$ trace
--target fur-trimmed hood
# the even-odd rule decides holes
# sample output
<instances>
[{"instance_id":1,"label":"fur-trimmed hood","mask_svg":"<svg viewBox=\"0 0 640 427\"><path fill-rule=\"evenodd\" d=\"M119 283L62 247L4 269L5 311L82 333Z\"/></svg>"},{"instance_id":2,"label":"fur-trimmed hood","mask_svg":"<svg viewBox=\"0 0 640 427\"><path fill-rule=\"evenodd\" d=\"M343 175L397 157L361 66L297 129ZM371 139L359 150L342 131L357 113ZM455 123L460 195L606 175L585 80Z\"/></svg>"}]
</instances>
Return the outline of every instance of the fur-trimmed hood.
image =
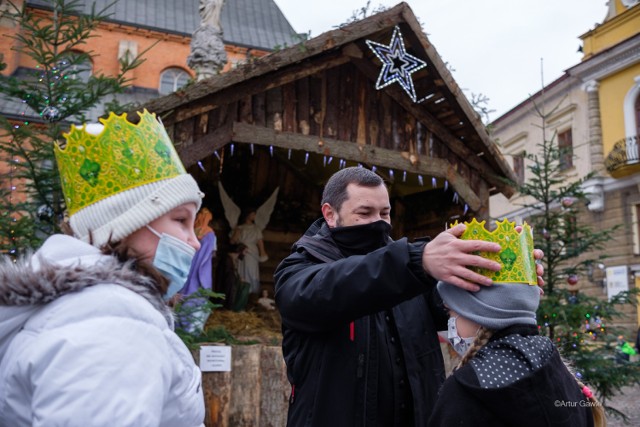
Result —
<instances>
[{"instance_id":1,"label":"fur-trimmed hood","mask_svg":"<svg viewBox=\"0 0 640 427\"><path fill-rule=\"evenodd\" d=\"M126 288L145 298L166 320L170 328L173 328L173 316L171 311L166 305L151 278L142 275L133 270L130 264L122 264L114 257L102 254L98 249L70 236L54 235L48 239L38 251L15 262L6 257L0 261L0 356L5 352L6 346L32 315L44 305L70 293L77 292L94 285L112 283Z\"/></svg>"}]
</instances>

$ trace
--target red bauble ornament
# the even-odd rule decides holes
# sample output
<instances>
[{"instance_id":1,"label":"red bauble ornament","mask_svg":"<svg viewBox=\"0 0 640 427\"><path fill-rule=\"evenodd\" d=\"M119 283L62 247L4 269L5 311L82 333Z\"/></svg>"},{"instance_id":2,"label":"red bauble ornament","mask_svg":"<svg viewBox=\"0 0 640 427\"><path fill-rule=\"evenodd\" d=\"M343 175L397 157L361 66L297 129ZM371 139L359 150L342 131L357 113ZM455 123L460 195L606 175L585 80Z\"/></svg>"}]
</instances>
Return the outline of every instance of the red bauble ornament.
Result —
<instances>
[{"instance_id":1,"label":"red bauble ornament","mask_svg":"<svg viewBox=\"0 0 640 427\"><path fill-rule=\"evenodd\" d=\"M576 285L578 282L578 276L574 274L570 274L567 279L567 283L570 285Z\"/></svg>"}]
</instances>

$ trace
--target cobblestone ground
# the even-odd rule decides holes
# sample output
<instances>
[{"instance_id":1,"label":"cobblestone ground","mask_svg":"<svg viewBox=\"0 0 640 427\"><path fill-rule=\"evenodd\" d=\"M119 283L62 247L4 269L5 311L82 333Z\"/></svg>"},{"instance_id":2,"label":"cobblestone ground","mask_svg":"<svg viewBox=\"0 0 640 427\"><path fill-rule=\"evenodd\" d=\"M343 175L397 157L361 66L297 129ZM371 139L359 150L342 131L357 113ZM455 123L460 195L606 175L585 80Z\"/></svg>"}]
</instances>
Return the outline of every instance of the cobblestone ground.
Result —
<instances>
[{"instance_id":1,"label":"cobblestone ground","mask_svg":"<svg viewBox=\"0 0 640 427\"><path fill-rule=\"evenodd\" d=\"M619 394L608 402L608 404L626 414L629 418L626 424L622 419L617 419L610 415L607 418L607 427L627 427L631 426L636 427L640 426L640 386L637 385L633 387L624 387Z\"/></svg>"}]
</instances>

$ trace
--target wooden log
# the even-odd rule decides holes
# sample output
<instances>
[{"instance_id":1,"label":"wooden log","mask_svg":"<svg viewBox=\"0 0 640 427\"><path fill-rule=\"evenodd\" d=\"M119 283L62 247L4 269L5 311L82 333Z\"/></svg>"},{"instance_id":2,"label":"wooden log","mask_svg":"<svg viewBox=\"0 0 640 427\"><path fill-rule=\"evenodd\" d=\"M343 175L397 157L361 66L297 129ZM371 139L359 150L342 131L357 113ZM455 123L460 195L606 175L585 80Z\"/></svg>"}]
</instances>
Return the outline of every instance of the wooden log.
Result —
<instances>
[{"instance_id":1,"label":"wooden log","mask_svg":"<svg viewBox=\"0 0 640 427\"><path fill-rule=\"evenodd\" d=\"M188 168L196 163L200 160L212 155L215 151L220 149L231 141L232 126L228 125L224 125L211 133L207 134L192 144L183 148L182 147L177 149L179 155L185 167Z\"/></svg>"},{"instance_id":2,"label":"wooden log","mask_svg":"<svg viewBox=\"0 0 640 427\"><path fill-rule=\"evenodd\" d=\"M247 123L253 123L253 118L252 113L253 111L252 98L251 96L247 96L239 100L239 109L238 116L240 121Z\"/></svg>"},{"instance_id":3,"label":"wooden log","mask_svg":"<svg viewBox=\"0 0 640 427\"><path fill-rule=\"evenodd\" d=\"M214 78L196 84L198 88L194 98L182 97L178 98L173 94L149 102L143 106L151 111L165 111L179 105L188 104L176 110L175 114L167 116L167 125L175 121L182 121L192 116L201 114L231 101L237 101L245 96L257 94L283 85L348 62L349 58L341 55L339 51L325 56L313 63L306 61L300 64L287 67L283 69L269 70L269 74L251 80L239 72L226 73Z\"/></svg>"},{"instance_id":4,"label":"wooden log","mask_svg":"<svg viewBox=\"0 0 640 427\"><path fill-rule=\"evenodd\" d=\"M205 405L205 426L210 427L228 427L229 413L232 383L231 380L231 372L202 372L202 383ZM200 363L200 354L199 349L192 350L192 354L197 365ZM201 345L220 345L215 343L204 343Z\"/></svg>"},{"instance_id":5,"label":"wooden log","mask_svg":"<svg viewBox=\"0 0 640 427\"><path fill-rule=\"evenodd\" d=\"M283 126L282 130L289 132L297 132L296 107L296 100L295 83L289 83L282 86L283 100Z\"/></svg>"},{"instance_id":6,"label":"wooden log","mask_svg":"<svg viewBox=\"0 0 640 427\"><path fill-rule=\"evenodd\" d=\"M260 357L260 374L259 381L261 393L260 406L260 414L259 427L286 427L288 407L288 400L290 393L290 387L286 373L286 366L283 358L281 346L262 346Z\"/></svg>"},{"instance_id":7,"label":"wooden log","mask_svg":"<svg viewBox=\"0 0 640 427\"><path fill-rule=\"evenodd\" d=\"M369 146L361 147L354 143L327 138L322 138L322 145L316 136L308 136L283 132L275 132L274 130L236 122L233 126L232 140L236 142L249 143L266 146L272 145L276 147L288 149L301 150L374 165L403 170L409 172L445 178L458 192L469 205L473 209L479 208L483 203L471 189L469 184L445 159L433 158L424 158L412 165L408 159L409 154L405 152L406 158L398 151Z\"/></svg>"},{"instance_id":8,"label":"wooden log","mask_svg":"<svg viewBox=\"0 0 640 427\"><path fill-rule=\"evenodd\" d=\"M326 70L325 103L326 107L324 111L324 122L323 137L335 138L337 136L338 128L338 123L341 119L338 114L340 79L340 70L337 68Z\"/></svg>"},{"instance_id":9,"label":"wooden log","mask_svg":"<svg viewBox=\"0 0 640 427\"><path fill-rule=\"evenodd\" d=\"M256 345L236 345L231 348L232 366L231 372L203 372L202 377L203 392L205 400L205 427L255 427L285 427L286 423L290 385L287 378L285 365L280 346L258 344ZM199 348L191 351L197 365L201 357ZM201 345L221 345L216 343L206 343Z\"/></svg>"},{"instance_id":10,"label":"wooden log","mask_svg":"<svg viewBox=\"0 0 640 427\"><path fill-rule=\"evenodd\" d=\"M260 404L261 392L259 387L260 379L260 357L261 345L244 345L232 347L232 358L231 385L229 416L229 426L238 427L254 427L259 425L260 413Z\"/></svg>"},{"instance_id":11,"label":"wooden log","mask_svg":"<svg viewBox=\"0 0 640 427\"><path fill-rule=\"evenodd\" d=\"M369 88L366 95L367 103L367 114L369 138L368 143L373 146L380 146L379 138L380 134L380 123L379 119L380 115L380 107L379 103L380 99L380 93ZM359 80L365 80L367 79L361 78Z\"/></svg>"},{"instance_id":12,"label":"wooden log","mask_svg":"<svg viewBox=\"0 0 640 427\"><path fill-rule=\"evenodd\" d=\"M182 122L176 123L174 130L174 145L178 150L182 147L186 147L192 144L193 140L195 118L190 119Z\"/></svg>"},{"instance_id":13,"label":"wooden log","mask_svg":"<svg viewBox=\"0 0 640 427\"><path fill-rule=\"evenodd\" d=\"M309 120L310 128L309 135L321 135L322 122L322 118L323 86L324 79L323 72L317 75L309 77Z\"/></svg>"},{"instance_id":14,"label":"wooden log","mask_svg":"<svg viewBox=\"0 0 640 427\"><path fill-rule=\"evenodd\" d=\"M296 117L297 115L298 126L299 132L305 135L309 135L311 127L310 120L309 82L309 77L304 77L296 82L297 106Z\"/></svg>"},{"instance_id":15,"label":"wooden log","mask_svg":"<svg viewBox=\"0 0 640 427\"><path fill-rule=\"evenodd\" d=\"M337 134L337 138L341 140L350 141L351 137L352 113L354 108L353 89L354 84L353 79L353 69L346 66L340 67L338 106L338 117L339 115Z\"/></svg>"},{"instance_id":16,"label":"wooden log","mask_svg":"<svg viewBox=\"0 0 640 427\"><path fill-rule=\"evenodd\" d=\"M410 98L400 89L393 86L386 87L386 92L408 113L413 115L432 131L457 154L471 165L477 171L479 176L488 181L506 195L510 196L513 192L512 188L497 177L497 171L490 165L476 155L477 154L468 148L465 142L461 140L457 137L436 118L418 104L414 104ZM368 59L362 59L352 58L353 63L372 81L376 81L379 71ZM397 129L398 133L403 133L404 129ZM399 134L395 134L396 142Z\"/></svg>"},{"instance_id":17,"label":"wooden log","mask_svg":"<svg viewBox=\"0 0 640 427\"><path fill-rule=\"evenodd\" d=\"M208 127L209 115L208 113L204 113L197 117L197 125L195 128L193 138L194 140L198 140L200 138L208 132Z\"/></svg>"},{"instance_id":18,"label":"wooden log","mask_svg":"<svg viewBox=\"0 0 640 427\"><path fill-rule=\"evenodd\" d=\"M364 82L360 81L357 94L357 112L358 110L357 121L358 125L357 127L356 142L359 146L364 147L367 141L366 134L367 136L367 129L366 112L365 114L366 107L365 103L366 97L366 88Z\"/></svg>"},{"instance_id":19,"label":"wooden log","mask_svg":"<svg viewBox=\"0 0 640 427\"><path fill-rule=\"evenodd\" d=\"M397 6L379 14L376 21L363 20L350 25L349 31L339 30L328 32L322 36L311 39L300 46L295 46L278 53L265 56L254 64L245 64L238 67L234 72L224 73L214 78L206 79L182 90L164 97L152 100L143 106L150 111L168 111L184 104L197 105L205 109L212 99L202 100L215 93L221 93L216 99L224 103L225 97L242 96L255 93L304 77L349 61L350 57L339 50L331 52L337 46L347 45L363 36L379 30L382 25L387 29L404 20L403 11L410 9L404 2ZM310 64L308 58L321 57L317 62ZM270 78L257 79L269 73L273 73ZM185 109L179 114L192 114ZM233 86L232 90L223 94L224 90ZM291 64L300 64L296 67L291 67ZM178 120L187 117L182 115Z\"/></svg>"},{"instance_id":20,"label":"wooden log","mask_svg":"<svg viewBox=\"0 0 640 427\"><path fill-rule=\"evenodd\" d=\"M266 127L276 129L282 130L282 115L283 111L282 92L282 87L274 88L266 92L266 103L265 107L266 115Z\"/></svg>"},{"instance_id":21,"label":"wooden log","mask_svg":"<svg viewBox=\"0 0 640 427\"><path fill-rule=\"evenodd\" d=\"M260 126L266 126L266 92L256 93L253 97L253 114L254 124Z\"/></svg>"}]
</instances>

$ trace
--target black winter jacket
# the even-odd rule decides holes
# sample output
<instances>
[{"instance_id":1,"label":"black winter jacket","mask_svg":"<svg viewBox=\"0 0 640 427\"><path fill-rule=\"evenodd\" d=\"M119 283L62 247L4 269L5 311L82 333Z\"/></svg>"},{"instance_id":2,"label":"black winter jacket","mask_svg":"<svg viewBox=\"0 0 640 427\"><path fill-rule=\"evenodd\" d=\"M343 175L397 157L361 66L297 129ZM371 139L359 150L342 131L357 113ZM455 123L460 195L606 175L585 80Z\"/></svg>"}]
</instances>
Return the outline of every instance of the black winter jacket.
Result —
<instances>
[{"instance_id":1,"label":"black winter jacket","mask_svg":"<svg viewBox=\"0 0 640 427\"><path fill-rule=\"evenodd\" d=\"M441 390L428 427L482 426L499 427L505 426L524 427L593 427L593 416L587 399L572 374L563 363L556 348L548 338L539 336L536 326L518 325L500 331L493 336L488 344L478 351L471 361L448 377Z\"/></svg>"},{"instance_id":2,"label":"black winter jacket","mask_svg":"<svg viewBox=\"0 0 640 427\"><path fill-rule=\"evenodd\" d=\"M446 329L446 318L433 280L422 271L421 256L425 243L408 243L406 239L399 240L366 255L343 256L331 237L326 223L322 219L315 222L293 248L292 253L276 268L276 304L281 313L283 326L283 351L292 388L288 418L288 426L346 427L390 425L378 418L378 393L389 394L378 390L379 346L386 335L380 333L380 322L376 323L376 316L392 317L395 324L392 341L400 345L412 398L415 426L425 426L436 398L437 392L444 379L444 367L436 331Z\"/></svg>"}]
</instances>

